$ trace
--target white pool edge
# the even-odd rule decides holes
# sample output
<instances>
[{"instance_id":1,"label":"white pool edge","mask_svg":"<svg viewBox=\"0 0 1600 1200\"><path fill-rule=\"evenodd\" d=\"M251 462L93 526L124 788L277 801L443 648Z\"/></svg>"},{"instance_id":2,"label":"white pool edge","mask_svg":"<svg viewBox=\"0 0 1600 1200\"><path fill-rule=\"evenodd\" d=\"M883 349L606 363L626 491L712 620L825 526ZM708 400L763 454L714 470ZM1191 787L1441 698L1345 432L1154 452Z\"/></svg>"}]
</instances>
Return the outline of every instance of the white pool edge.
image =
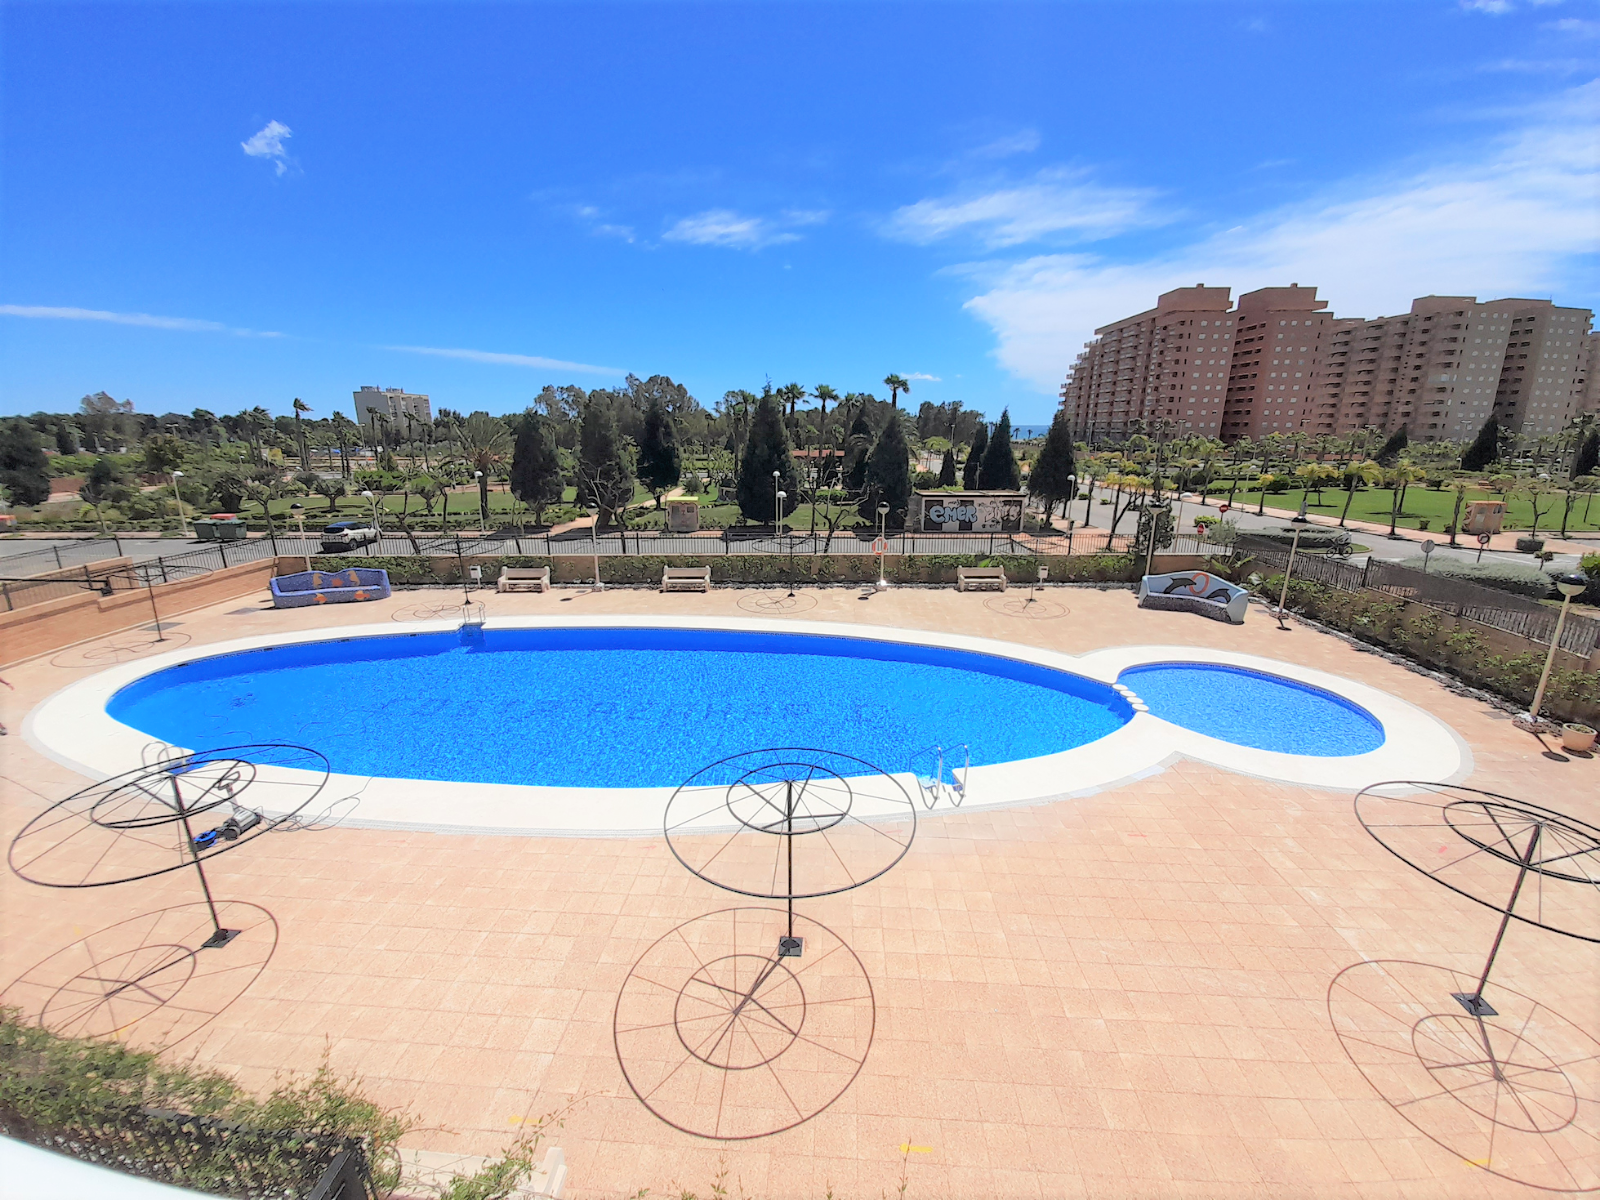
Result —
<instances>
[{"instance_id":1,"label":"white pool edge","mask_svg":"<svg viewBox=\"0 0 1600 1200\"><path fill-rule=\"evenodd\" d=\"M785 619L610 616L493 618L488 630L556 628L658 628L803 634L964 650L1066 671L1110 685L1129 667L1161 661L1243 667L1326 690L1365 709L1384 727L1384 745L1366 754L1340 757L1300 756L1243 747L1198 734L1141 711L1105 738L1056 754L971 769L967 802L955 809L942 802L925 817L1042 804L1091 795L1157 773L1185 757L1260 780L1349 793L1391 778L1457 783L1472 773L1472 751L1454 730L1428 712L1373 687L1290 662L1191 646L1120 646L1074 655L998 640L897 628ZM663 810L674 788L566 788L335 775L314 808L332 808L343 826L483 835L542 836L660 836ZM456 621L427 621L397 627L393 622L242 638L183 649L107 669L58 689L24 719L21 734L40 754L95 781L138 766L155 739L108 716L105 705L117 691L144 676L184 663L252 650L304 643L457 631ZM915 795L915 780L901 773Z\"/></svg>"}]
</instances>

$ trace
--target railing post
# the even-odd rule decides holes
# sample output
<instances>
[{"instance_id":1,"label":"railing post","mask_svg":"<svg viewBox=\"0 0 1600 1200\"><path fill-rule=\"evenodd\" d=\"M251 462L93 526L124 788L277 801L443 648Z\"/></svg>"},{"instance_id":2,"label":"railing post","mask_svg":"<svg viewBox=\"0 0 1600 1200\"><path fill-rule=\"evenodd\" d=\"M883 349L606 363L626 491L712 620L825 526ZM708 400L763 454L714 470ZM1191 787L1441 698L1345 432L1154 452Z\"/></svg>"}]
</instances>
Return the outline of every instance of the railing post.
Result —
<instances>
[{"instance_id":1,"label":"railing post","mask_svg":"<svg viewBox=\"0 0 1600 1200\"><path fill-rule=\"evenodd\" d=\"M57 570L62 570L63 568L59 547L53 545L51 549L54 555L57 567Z\"/></svg>"},{"instance_id":2,"label":"railing post","mask_svg":"<svg viewBox=\"0 0 1600 1200\"><path fill-rule=\"evenodd\" d=\"M217 544L218 551L221 558L223 570L227 568L226 555L226 542L218 541Z\"/></svg>"},{"instance_id":3,"label":"railing post","mask_svg":"<svg viewBox=\"0 0 1600 1200\"><path fill-rule=\"evenodd\" d=\"M156 561L161 573L163 583L169 582L165 563L163 558L158 556Z\"/></svg>"}]
</instances>

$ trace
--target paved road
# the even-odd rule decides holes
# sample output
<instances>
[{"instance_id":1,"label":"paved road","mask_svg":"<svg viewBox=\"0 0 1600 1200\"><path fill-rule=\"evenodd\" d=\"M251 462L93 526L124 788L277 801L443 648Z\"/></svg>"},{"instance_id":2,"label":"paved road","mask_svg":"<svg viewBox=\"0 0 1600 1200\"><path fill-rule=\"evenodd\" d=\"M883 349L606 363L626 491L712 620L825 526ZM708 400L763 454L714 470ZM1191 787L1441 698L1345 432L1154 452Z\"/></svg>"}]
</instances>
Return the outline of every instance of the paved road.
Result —
<instances>
[{"instance_id":1,"label":"paved road","mask_svg":"<svg viewBox=\"0 0 1600 1200\"><path fill-rule=\"evenodd\" d=\"M1369 557L1381 560L1399 561L1421 556L1421 542L1430 539L1436 544L1435 555L1470 562L1478 560L1477 546L1452 548L1447 545L1447 534L1421 532L1401 528L1401 540L1389 540L1385 535L1356 529L1350 530L1353 541L1369 548L1367 553L1353 555L1351 561L1358 564ZM1245 532L1264 529L1281 530L1289 527L1290 515L1268 509L1261 517L1251 508L1233 507L1226 516ZM1111 506L1098 504L1099 497L1112 498L1114 490L1095 487L1096 502L1089 506L1091 527L1105 529L1110 521ZM1204 508L1192 501L1183 503L1181 518L1185 531L1192 530L1193 517L1201 513L1217 514L1218 498L1212 497ZM1535 565L1536 560L1527 554L1505 551L1484 551L1483 558ZM1576 569L1580 560L1577 554L1557 554L1551 561L1551 567ZM1136 515L1130 512L1118 526L1118 533L1132 534L1137 526ZM1071 517L1082 526L1086 504L1081 499L1071 505ZM1321 516L1312 516L1312 523L1319 528L1338 524Z\"/></svg>"}]
</instances>

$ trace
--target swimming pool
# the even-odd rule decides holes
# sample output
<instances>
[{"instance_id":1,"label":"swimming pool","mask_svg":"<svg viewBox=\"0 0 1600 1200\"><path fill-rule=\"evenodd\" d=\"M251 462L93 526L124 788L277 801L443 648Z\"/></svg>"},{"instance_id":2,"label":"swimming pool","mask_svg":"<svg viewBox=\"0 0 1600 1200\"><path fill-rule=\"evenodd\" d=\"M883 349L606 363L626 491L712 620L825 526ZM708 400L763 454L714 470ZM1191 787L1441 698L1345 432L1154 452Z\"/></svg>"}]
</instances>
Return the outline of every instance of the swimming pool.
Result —
<instances>
[{"instance_id":1,"label":"swimming pool","mask_svg":"<svg viewBox=\"0 0 1600 1200\"><path fill-rule=\"evenodd\" d=\"M673 787L710 761L761 746L812 745L864 759L892 771L912 770L933 745L967 744L977 767L1051 755L1096 741L1122 728L1134 715L1128 703L1107 684L1062 670L998 655L879 639L719 629L611 627L547 627L435 632L320 640L211 656L153 672L114 692L104 708L113 719L160 740L185 747L275 741L308 745L326 754L336 773L404 779L595 788Z\"/></svg>"},{"instance_id":2,"label":"swimming pool","mask_svg":"<svg viewBox=\"0 0 1600 1200\"><path fill-rule=\"evenodd\" d=\"M1118 677L1157 717L1198 733L1240 746L1314 757L1343 757L1370 753L1385 744L1384 726L1366 709L1330 691L1268 672L1217 663L1159 662L1125 669Z\"/></svg>"}]
</instances>

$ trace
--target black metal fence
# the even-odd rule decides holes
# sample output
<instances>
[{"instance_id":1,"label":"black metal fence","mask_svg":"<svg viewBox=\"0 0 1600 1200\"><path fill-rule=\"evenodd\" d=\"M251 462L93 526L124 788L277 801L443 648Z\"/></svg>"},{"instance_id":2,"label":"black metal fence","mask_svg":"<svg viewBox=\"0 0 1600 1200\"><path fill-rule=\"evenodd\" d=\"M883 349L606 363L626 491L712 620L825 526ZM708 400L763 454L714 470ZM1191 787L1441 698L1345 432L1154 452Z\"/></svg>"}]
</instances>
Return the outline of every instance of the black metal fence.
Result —
<instances>
[{"instance_id":1,"label":"black metal fence","mask_svg":"<svg viewBox=\"0 0 1600 1200\"><path fill-rule=\"evenodd\" d=\"M1389 561L1369 559L1362 566L1316 554L1296 555L1293 576L1349 591L1365 588L1390 594L1544 644L1552 642L1560 612L1530 598L1454 578L1427 573ZM1600 621L1569 613L1560 641L1561 648L1586 658L1600 645ZM1273 541L1241 535L1237 544L1240 552L1254 557L1267 569L1282 569L1289 559L1289 547Z\"/></svg>"},{"instance_id":2,"label":"black metal fence","mask_svg":"<svg viewBox=\"0 0 1600 1200\"><path fill-rule=\"evenodd\" d=\"M265 1130L164 1110L133 1106L76 1118L65 1128L48 1127L0 1109L0 1133L90 1163L160 1182L242 1200L369 1200L374 1195L366 1151L360 1139L333 1135Z\"/></svg>"},{"instance_id":3,"label":"black metal fence","mask_svg":"<svg viewBox=\"0 0 1600 1200\"><path fill-rule=\"evenodd\" d=\"M104 545L115 545L114 538L73 544L61 547L62 557L78 554L78 563L67 562L59 569L39 551L0 558L0 606L6 611L82 594L87 589L105 594L184 579L241 564L273 557L279 551L273 539L210 543L182 553L141 559L117 568L100 565L123 555L103 552ZM35 573L53 576L49 578L28 577L27 567L35 567Z\"/></svg>"}]
</instances>

